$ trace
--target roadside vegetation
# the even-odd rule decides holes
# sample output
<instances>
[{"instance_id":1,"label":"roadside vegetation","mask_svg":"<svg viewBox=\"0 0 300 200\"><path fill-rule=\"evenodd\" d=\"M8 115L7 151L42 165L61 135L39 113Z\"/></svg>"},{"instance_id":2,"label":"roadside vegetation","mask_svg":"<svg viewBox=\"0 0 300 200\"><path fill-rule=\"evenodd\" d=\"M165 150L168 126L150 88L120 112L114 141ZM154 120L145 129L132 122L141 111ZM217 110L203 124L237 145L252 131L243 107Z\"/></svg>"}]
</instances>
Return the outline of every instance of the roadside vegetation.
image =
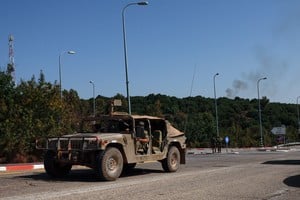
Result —
<instances>
[{"instance_id":1,"label":"roadside vegetation","mask_svg":"<svg viewBox=\"0 0 300 200\"><path fill-rule=\"evenodd\" d=\"M33 77L27 81L22 80L16 86L9 73L0 70L0 163L17 162L26 162L37 161L41 159L41 152L35 151L35 139L48 136L58 136L76 131L79 127L82 118L92 116L93 112L93 99L81 99L75 90L63 90L60 97L59 84L47 82L43 73L41 72L38 78ZM167 119L176 127L180 130L186 132L188 147L209 147L211 138L216 136L216 129L214 99L199 96L182 98L173 97L160 94L150 94L144 97L141 96L131 97L132 107L132 114L138 114L153 115L163 117ZM237 97L233 99L223 97L218 99L219 132L221 137L229 136L230 140L230 147L257 147L260 143L260 139L258 113L258 99L244 99ZM298 141L297 126L297 109L296 104L271 103L265 96L260 101L261 105L264 142L265 146L270 146L278 144L279 140L271 132L271 128L286 125L286 132L285 141L293 142ZM96 96L96 111L97 115L108 113L111 99L121 99L123 103L123 107L118 107L118 111L127 111L126 99L123 95L117 94L113 97Z\"/></svg>"}]
</instances>

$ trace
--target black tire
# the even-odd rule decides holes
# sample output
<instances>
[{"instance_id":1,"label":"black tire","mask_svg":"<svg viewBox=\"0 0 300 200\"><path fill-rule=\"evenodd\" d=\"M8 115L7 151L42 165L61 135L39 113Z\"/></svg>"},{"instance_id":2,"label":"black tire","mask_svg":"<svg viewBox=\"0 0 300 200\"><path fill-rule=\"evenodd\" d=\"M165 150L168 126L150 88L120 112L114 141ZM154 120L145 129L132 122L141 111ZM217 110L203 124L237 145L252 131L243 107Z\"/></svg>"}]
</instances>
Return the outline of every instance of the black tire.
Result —
<instances>
[{"instance_id":1,"label":"black tire","mask_svg":"<svg viewBox=\"0 0 300 200\"><path fill-rule=\"evenodd\" d=\"M168 153L167 152L167 157L163 160L162 161L162 168L167 172L176 172L178 170L180 163L180 153L177 147L173 146L171 148L170 146Z\"/></svg>"},{"instance_id":2,"label":"black tire","mask_svg":"<svg viewBox=\"0 0 300 200\"><path fill-rule=\"evenodd\" d=\"M56 157L55 152L51 151L47 151L44 157L44 167L47 174L52 177L56 178L60 178L66 176L70 171L72 167L72 165L70 164L61 163L56 160Z\"/></svg>"},{"instance_id":3,"label":"black tire","mask_svg":"<svg viewBox=\"0 0 300 200\"><path fill-rule=\"evenodd\" d=\"M96 170L97 174L101 180L109 181L113 181L115 180L121 175L123 167L123 158L121 153L118 149L113 147L110 147L104 151L100 152L100 153L97 159L97 165L98 165Z\"/></svg>"}]
</instances>

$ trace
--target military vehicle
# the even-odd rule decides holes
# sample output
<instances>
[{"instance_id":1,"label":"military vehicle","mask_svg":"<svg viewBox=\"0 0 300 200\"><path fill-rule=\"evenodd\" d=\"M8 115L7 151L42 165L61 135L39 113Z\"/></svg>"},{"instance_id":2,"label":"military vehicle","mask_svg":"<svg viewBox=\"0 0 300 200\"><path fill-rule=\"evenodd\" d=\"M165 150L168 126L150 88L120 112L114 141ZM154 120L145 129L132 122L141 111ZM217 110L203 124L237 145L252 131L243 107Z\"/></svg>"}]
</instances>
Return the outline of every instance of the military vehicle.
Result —
<instances>
[{"instance_id":1,"label":"military vehicle","mask_svg":"<svg viewBox=\"0 0 300 200\"><path fill-rule=\"evenodd\" d=\"M52 137L36 140L36 148L41 149L45 151L44 160L44 166L46 173L52 177L61 177L67 175L70 171L73 165L82 165L94 169L99 179L109 181L114 181L122 174L135 167L137 163L143 163L147 161L160 161L165 172L176 172L181 164L185 164L186 138L183 132L176 129L166 120L162 118L150 116L132 115L121 113L112 113L109 115L104 115L86 120L81 126L82 131L72 134L59 137Z\"/></svg>"}]
</instances>

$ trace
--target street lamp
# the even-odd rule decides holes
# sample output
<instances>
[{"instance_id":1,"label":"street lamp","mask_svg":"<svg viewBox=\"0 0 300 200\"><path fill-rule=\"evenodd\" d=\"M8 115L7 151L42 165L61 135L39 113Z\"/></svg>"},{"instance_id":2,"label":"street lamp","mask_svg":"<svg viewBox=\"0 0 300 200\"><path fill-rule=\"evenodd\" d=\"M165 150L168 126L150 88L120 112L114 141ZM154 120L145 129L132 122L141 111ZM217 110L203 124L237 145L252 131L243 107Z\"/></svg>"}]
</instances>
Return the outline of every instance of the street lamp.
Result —
<instances>
[{"instance_id":1,"label":"street lamp","mask_svg":"<svg viewBox=\"0 0 300 200\"><path fill-rule=\"evenodd\" d=\"M71 51L65 51L59 54L59 81L60 95L61 100L62 98L62 85L61 70L61 56L64 54L74 54L77 52L73 51L69 50Z\"/></svg>"},{"instance_id":2,"label":"street lamp","mask_svg":"<svg viewBox=\"0 0 300 200\"><path fill-rule=\"evenodd\" d=\"M214 88L214 92L215 106L216 121L216 125L217 137L219 137L219 133L218 122L218 116L217 103L216 94L215 79L217 75L218 77L219 73L216 73L213 78Z\"/></svg>"},{"instance_id":3,"label":"street lamp","mask_svg":"<svg viewBox=\"0 0 300 200\"><path fill-rule=\"evenodd\" d=\"M296 101L297 103L297 116L298 130L298 134L300 134L300 127L299 114L299 105L298 100L300 97L300 96L298 96Z\"/></svg>"},{"instance_id":4,"label":"street lamp","mask_svg":"<svg viewBox=\"0 0 300 200\"><path fill-rule=\"evenodd\" d=\"M125 9L130 6L133 5L142 5L140 6L148 5L148 2L146 1L142 1L144 2L140 2L130 3L125 6L122 11L122 17L123 33L123 37L124 51L125 65L126 83L127 98L128 104L128 113L131 114L131 105L129 91L128 71L127 56L126 38L125 23Z\"/></svg>"},{"instance_id":5,"label":"street lamp","mask_svg":"<svg viewBox=\"0 0 300 200\"><path fill-rule=\"evenodd\" d=\"M96 115L95 99L95 85L93 81L90 81L91 85L92 83L93 89L93 117L97 116Z\"/></svg>"},{"instance_id":6,"label":"street lamp","mask_svg":"<svg viewBox=\"0 0 300 200\"><path fill-rule=\"evenodd\" d=\"M260 143L261 147L265 146L263 144L262 126L261 117L261 108L260 103L259 88L259 82L262 80L268 79L265 77L262 78L258 79L257 84L258 99L258 103L259 119L260 135L261 139L260 137L261 142L260 140L261 145Z\"/></svg>"}]
</instances>

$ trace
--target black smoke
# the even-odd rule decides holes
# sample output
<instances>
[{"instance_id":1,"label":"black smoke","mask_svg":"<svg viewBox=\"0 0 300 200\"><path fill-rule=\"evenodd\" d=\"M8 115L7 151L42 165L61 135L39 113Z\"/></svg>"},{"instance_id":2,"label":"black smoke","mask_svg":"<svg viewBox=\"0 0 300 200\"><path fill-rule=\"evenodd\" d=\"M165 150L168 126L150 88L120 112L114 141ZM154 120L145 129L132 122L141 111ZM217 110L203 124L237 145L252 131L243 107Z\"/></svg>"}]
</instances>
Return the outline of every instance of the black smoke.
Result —
<instances>
[{"instance_id":1,"label":"black smoke","mask_svg":"<svg viewBox=\"0 0 300 200\"><path fill-rule=\"evenodd\" d=\"M232 98L236 97L238 93L242 90L244 90L248 88L247 83L241 80L234 80L232 86L232 88L230 88L226 89L226 91L227 97Z\"/></svg>"}]
</instances>

